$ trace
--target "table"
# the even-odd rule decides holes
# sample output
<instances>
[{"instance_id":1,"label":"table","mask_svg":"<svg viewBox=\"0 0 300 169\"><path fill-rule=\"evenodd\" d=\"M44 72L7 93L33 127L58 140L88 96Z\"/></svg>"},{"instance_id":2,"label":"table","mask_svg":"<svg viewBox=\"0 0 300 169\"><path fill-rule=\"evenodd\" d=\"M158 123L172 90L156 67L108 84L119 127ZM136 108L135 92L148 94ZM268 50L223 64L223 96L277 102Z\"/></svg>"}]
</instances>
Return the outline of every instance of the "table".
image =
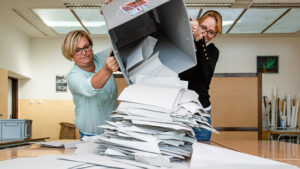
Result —
<instances>
[{"instance_id":1,"label":"table","mask_svg":"<svg viewBox=\"0 0 300 169\"><path fill-rule=\"evenodd\" d=\"M45 139L49 139L49 137L44 137L40 138L32 138L21 140L1 140L0 143L0 149L5 148L18 146L23 145L29 144L31 142L38 142L45 141Z\"/></svg>"},{"instance_id":2,"label":"table","mask_svg":"<svg viewBox=\"0 0 300 169\"><path fill-rule=\"evenodd\" d=\"M273 140L213 140L212 139L211 144L216 145L233 150L265 158L282 162L291 164L300 167L300 145L286 142L282 142Z\"/></svg>"},{"instance_id":3,"label":"table","mask_svg":"<svg viewBox=\"0 0 300 169\"><path fill-rule=\"evenodd\" d=\"M29 145L21 146L10 148L1 149L0 152L0 161L12 159L20 157L35 157L45 155L55 154L60 155L64 155L73 154L75 150L75 149L54 148L41 147L40 144L33 144ZM74 140L59 140L62 141L76 141Z\"/></svg>"},{"instance_id":4,"label":"table","mask_svg":"<svg viewBox=\"0 0 300 169\"><path fill-rule=\"evenodd\" d=\"M291 143L274 141L262 140L212 140L209 144L216 146L226 148L240 152L246 153L257 156L278 161L291 164L300 167L300 145ZM0 161L12 159L20 157L34 157L53 154L59 155L63 154L64 155L74 154L75 149L51 148L42 147L38 144L31 144L33 145L19 146L21 147L8 148L0 150ZM76 141L74 140L62 140L65 141Z\"/></svg>"}]
</instances>

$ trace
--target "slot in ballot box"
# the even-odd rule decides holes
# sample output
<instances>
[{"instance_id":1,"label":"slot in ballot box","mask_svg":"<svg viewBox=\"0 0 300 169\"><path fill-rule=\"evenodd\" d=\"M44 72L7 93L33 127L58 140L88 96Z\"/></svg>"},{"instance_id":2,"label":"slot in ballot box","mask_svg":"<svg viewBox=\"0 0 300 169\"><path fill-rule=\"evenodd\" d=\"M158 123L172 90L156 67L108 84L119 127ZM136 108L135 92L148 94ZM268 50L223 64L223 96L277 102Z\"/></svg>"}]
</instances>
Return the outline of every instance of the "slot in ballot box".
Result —
<instances>
[{"instance_id":1,"label":"slot in ballot box","mask_svg":"<svg viewBox=\"0 0 300 169\"><path fill-rule=\"evenodd\" d=\"M147 37L151 36L158 40L153 50L153 54L158 52L158 57L161 63L178 74L196 65L197 62L194 50L194 44L189 20L183 0L113 0L111 3L107 4L102 7L103 15L105 19L111 44L114 52L115 57L128 84L132 84L133 82L129 77L130 74L127 67L128 58L134 48L139 44Z\"/></svg>"}]
</instances>

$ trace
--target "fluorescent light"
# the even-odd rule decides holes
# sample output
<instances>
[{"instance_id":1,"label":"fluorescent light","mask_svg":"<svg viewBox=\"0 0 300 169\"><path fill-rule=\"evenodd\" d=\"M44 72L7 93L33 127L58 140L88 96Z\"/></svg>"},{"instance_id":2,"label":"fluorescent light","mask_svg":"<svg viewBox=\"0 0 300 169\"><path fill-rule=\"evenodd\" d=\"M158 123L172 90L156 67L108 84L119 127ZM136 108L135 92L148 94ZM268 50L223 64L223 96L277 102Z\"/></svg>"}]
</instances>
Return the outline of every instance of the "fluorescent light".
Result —
<instances>
[{"instance_id":1,"label":"fluorescent light","mask_svg":"<svg viewBox=\"0 0 300 169\"><path fill-rule=\"evenodd\" d=\"M105 25L105 22L97 22L85 21L83 22L86 27L100 27Z\"/></svg>"},{"instance_id":2,"label":"fluorescent light","mask_svg":"<svg viewBox=\"0 0 300 169\"><path fill-rule=\"evenodd\" d=\"M44 21L48 26L55 27L53 26L58 27L67 27L65 26L72 27L76 27L81 26L79 22L67 21L48 21L44 20ZM100 27L105 25L105 22L93 22L85 21L84 24L85 26L92 27Z\"/></svg>"},{"instance_id":3,"label":"fluorescent light","mask_svg":"<svg viewBox=\"0 0 300 169\"><path fill-rule=\"evenodd\" d=\"M67 27L65 26L72 27L76 27L81 26L79 22L67 21L48 21L44 20L44 21L48 26L55 27Z\"/></svg>"},{"instance_id":4,"label":"fluorescent light","mask_svg":"<svg viewBox=\"0 0 300 169\"><path fill-rule=\"evenodd\" d=\"M222 21L222 25L224 26L226 25L230 25L235 21Z\"/></svg>"}]
</instances>

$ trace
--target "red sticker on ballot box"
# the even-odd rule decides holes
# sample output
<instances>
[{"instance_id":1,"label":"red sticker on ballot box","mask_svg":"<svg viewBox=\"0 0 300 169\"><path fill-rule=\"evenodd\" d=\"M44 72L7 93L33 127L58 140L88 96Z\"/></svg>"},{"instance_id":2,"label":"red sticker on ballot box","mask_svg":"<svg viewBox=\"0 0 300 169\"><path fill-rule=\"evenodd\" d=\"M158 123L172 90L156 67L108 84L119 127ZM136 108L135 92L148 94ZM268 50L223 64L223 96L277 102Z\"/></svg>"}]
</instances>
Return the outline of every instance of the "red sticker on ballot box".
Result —
<instances>
[{"instance_id":1,"label":"red sticker on ballot box","mask_svg":"<svg viewBox=\"0 0 300 169\"><path fill-rule=\"evenodd\" d=\"M122 11L126 12L124 13L129 13L131 15L135 15L140 12L145 10L146 8L147 10L148 5L147 7L148 1L144 0L135 0L133 1L128 3L124 5L123 5L120 7Z\"/></svg>"}]
</instances>

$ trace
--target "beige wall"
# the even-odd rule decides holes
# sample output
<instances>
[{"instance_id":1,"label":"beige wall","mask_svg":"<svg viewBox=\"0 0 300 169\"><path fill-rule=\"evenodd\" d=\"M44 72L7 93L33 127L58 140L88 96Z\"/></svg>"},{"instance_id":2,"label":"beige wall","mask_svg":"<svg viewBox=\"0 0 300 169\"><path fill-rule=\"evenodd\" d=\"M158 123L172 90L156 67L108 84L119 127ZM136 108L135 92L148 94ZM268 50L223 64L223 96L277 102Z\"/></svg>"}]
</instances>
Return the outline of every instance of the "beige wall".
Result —
<instances>
[{"instance_id":1,"label":"beige wall","mask_svg":"<svg viewBox=\"0 0 300 169\"><path fill-rule=\"evenodd\" d=\"M72 100L54 100L46 99L40 100L32 99L34 100L23 99L19 99L19 119L29 119L33 121L32 126L32 138L46 137L50 137L50 140L55 140L59 139L59 133L61 127L59 123L64 122L74 123L75 116L74 111L75 108ZM76 130L77 139L79 137L78 129Z\"/></svg>"},{"instance_id":2,"label":"beige wall","mask_svg":"<svg viewBox=\"0 0 300 169\"><path fill-rule=\"evenodd\" d=\"M31 77L31 49L30 38L6 22L2 19L0 17L0 29L1 27L0 36L1 37L0 44L0 68L10 71L10 72L15 73L12 75L19 75L14 77L17 77L15 78L22 77Z\"/></svg>"},{"instance_id":3,"label":"beige wall","mask_svg":"<svg viewBox=\"0 0 300 169\"><path fill-rule=\"evenodd\" d=\"M0 68L0 119L5 119L7 118L8 108L8 71Z\"/></svg>"},{"instance_id":4,"label":"beige wall","mask_svg":"<svg viewBox=\"0 0 300 169\"><path fill-rule=\"evenodd\" d=\"M267 96L271 96L273 86L278 86L278 91L279 97L283 97L285 94L289 94L294 95L300 92L300 80L299 76L300 70L300 50L299 46L300 42L300 37L224 37L216 39L215 44L219 48L220 52L220 56L216 68L216 73L256 73L256 56L261 55L279 55L279 74L262 74L262 94Z\"/></svg>"},{"instance_id":5,"label":"beige wall","mask_svg":"<svg viewBox=\"0 0 300 169\"><path fill-rule=\"evenodd\" d=\"M61 51L61 45L63 41L63 38L35 38L31 40L32 58L31 63L33 72L32 73L32 78L29 80L21 80L19 84L20 87L19 98L24 99L72 99L72 96L70 92L64 93L55 93L55 75L66 75L73 66L74 62L72 62L64 58ZM109 42L107 38L95 38L94 41L93 51L96 53L105 49L109 47Z\"/></svg>"}]
</instances>

